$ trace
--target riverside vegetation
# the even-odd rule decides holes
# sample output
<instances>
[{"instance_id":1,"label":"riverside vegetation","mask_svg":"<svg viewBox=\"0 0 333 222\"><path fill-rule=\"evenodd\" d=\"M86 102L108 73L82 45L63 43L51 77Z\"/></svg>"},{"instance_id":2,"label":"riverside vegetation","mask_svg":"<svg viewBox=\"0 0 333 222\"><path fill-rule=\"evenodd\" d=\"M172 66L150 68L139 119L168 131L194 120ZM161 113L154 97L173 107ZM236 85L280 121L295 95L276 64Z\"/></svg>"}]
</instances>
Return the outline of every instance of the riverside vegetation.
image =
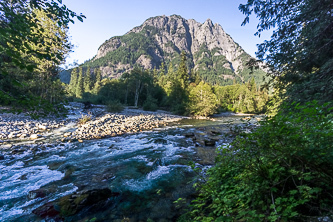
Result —
<instances>
[{"instance_id":1,"label":"riverside vegetation","mask_svg":"<svg viewBox=\"0 0 333 222\"><path fill-rule=\"evenodd\" d=\"M80 67L72 69L70 82L67 88L68 95L74 100L79 101L88 101L93 103L104 104L116 111L123 105L142 106L144 110L156 111L158 107L163 107L176 114L200 116L208 116L220 111L229 111L251 113L263 113L266 108L266 104L269 100L268 89L262 86L257 86L254 77L245 83L237 83L227 86L211 85L201 79L197 72L189 72L188 68L186 64L187 58L185 52L182 52L180 62L175 68L171 63L167 70L163 63L159 69L149 70L145 70L141 68L135 68L129 73L125 73L118 79L101 79L101 69L93 69Z\"/></svg>"},{"instance_id":2,"label":"riverside vegetation","mask_svg":"<svg viewBox=\"0 0 333 222\"><path fill-rule=\"evenodd\" d=\"M188 200L180 199L175 203L184 203L188 210L177 221L285 221L326 220L333 219L333 179L333 146L332 100L333 96L332 53L333 43L332 2L325 0L312 1L308 0L297 1L277 0L267 2L250 0L238 8L246 15L244 24L248 23L250 14L254 13L259 17L258 34L272 27L276 28L270 40L259 45L258 57L266 62L270 68L271 86L274 90L273 96L268 96L268 89L256 83L254 77L245 82L235 80L233 85L225 86L214 85L195 71L188 68L186 52L181 53L178 62L169 62L167 69L163 63L156 69L143 69L139 67L125 73L118 79L103 79L99 68L90 69L87 65L72 69L70 84L66 86L57 79L58 65L62 63L70 47L67 36L67 25L74 18L82 20L84 16L79 16L56 1L40 0L42 1L18 1L14 4L4 1L0 2L1 17L0 56L0 100L1 104L29 111L34 117L52 111L57 113L66 97L71 100L86 101L105 104L111 109L119 109L123 105L141 106L147 110L155 110L160 106L178 114L208 116L218 111L225 110L244 112L268 112L272 115L261 122L261 126L250 132L240 132L237 138L227 147L218 148L215 166L209 169L203 180L196 180L197 196L189 206Z\"/></svg>"},{"instance_id":3,"label":"riverside vegetation","mask_svg":"<svg viewBox=\"0 0 333 222\"><path fill-rule=\"evenodd\" d=\"M239 8L246 16L243 24L249 23L249 17L253 12L259 19L257 36L263 31L275 27L272 38L260 45L257 55L275 69L271 74L274 80L275 96L271 101L275 103L270 109L273 115L262 121L260 126L251 133L241 133L228 148L219 148L215 166L209 169L207 182L197 182L198 196L189 208L189 212L181 217L178 221L332 221L333 217L333 179L333 144L332 100L333 80L332 69L333 43L332 2L323 0L315 1L302 0L297 2L280 0L268 1L249 1L245 4L241 4Z\"/></svg>"}]
</instances>

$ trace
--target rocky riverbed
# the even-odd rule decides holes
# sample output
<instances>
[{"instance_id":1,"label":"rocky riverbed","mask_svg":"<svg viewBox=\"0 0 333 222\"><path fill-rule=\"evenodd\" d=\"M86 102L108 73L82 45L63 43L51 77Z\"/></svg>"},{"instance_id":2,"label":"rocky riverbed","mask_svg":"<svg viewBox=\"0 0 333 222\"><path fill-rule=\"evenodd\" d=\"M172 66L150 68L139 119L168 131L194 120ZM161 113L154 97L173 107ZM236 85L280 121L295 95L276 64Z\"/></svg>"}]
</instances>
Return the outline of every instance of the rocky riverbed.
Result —
<instances>
[{"instance_id":1,"label":"rocky riverbed","mask_svg":"<svg viewBox=\"0 0 333 222\"><path fill-rule=\"evenodd\" d=\"M0 114L0 144L4 144L12 142L29 140L36 141L41 141L49 135L55 130L67 126L71 123L71 130L64 131L60 139L62 142L103 138L108 137L122 135L126 133L134 133L142 131L165 126L169 123L181 120L184 117L173 115L163 111L152 112L135 109L126 108L120 113L112 113L106 112L104 106L93 106L91 109L83 110L83 104L77 103L71 103L69 107L69 114L67 118L46 118L35 120L28 116L21 114L4 113Z\"/></svg>"},{"instance_id":2,"label":"rocky riverbed","mask_svg":"<svg viewBox=\"0 0 333 222\"><path fill-rule=\"evenodd\" d=\"M21 139L19 140L36 139L42 137L43 134L57 128L64 126L69 121L53 118L55 119L40 119L36 120L29 117L23 114L4 113L0 115L0 142L2 143Z\"/></svg>"}]
</instances>

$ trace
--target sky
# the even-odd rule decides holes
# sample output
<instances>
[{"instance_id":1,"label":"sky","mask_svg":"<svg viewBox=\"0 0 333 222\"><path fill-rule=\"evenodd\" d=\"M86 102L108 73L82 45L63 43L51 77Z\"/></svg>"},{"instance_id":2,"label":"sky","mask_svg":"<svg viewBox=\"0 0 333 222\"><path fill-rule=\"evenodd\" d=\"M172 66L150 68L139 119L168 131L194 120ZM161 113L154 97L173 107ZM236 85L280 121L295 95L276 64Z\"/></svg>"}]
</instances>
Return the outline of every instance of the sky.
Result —
<instances>
[{"instance_id":1,"label":"sky","mask_svg":"<svg viewBox=\"0 0 333 222\"><path fill-rule=\"evenodd\" d=\"M257 49L256 45L269 38L271 33L263 33L260 38L253 35L256 32L257 20L254 16L250 17L250 23L244 26L240 26L245 17L239 10L238 5L247 3L247 0L120 0L63 0L63 3L71 10L78 14L83 13L87 18L82 22L76 20L74 24L69 24L69 34L71 43L74 45L73 52L71 52L66 60L66 65L69 66L75 62L79 64L94 57L97 53L98 47L111 37L123 35L135 27L141 25L147 18L164 15L169 16L174 14L179 15L186 19L193 19L203 24L209 18L214 23L220 24L227 33L248 53L254 57Z\"/></svg>"}]
</instances>

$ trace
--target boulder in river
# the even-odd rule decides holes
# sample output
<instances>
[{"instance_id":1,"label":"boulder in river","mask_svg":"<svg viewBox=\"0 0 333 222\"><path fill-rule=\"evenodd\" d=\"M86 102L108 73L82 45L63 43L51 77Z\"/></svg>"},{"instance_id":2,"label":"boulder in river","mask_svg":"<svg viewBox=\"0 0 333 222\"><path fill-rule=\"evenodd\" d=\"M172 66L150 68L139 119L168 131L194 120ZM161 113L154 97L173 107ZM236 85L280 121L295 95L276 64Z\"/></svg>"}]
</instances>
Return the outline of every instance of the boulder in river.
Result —
<instances>
[{"instance_id":1,"label":"boulder in river","mask_svg":"<svg viewBox=\"0 0 333 222\"><path fill-rule=\"evenodd\" d=\"M51 202L49 202L39 207L32 211L35 214L43 218L50 218L59 217L59 211L55 209L55 205Z\"/></svg>"},{"instance_id":2,"label":"boulder in river","mask_svg":"<svg viewBox=\"0 0 333 222\"><path fill-rule=\"evenodd\" d=\"M205 147L206 146L215 146L216 140L212 139L208 139L204 140Z\"/></svg>"},{"instance_id":3,"label":"boulder in river","mask_svg":"<svg viewBox=\"0 0 333 222\"><path fill-rule=\"evenodd\" d=\"M28 198L31 199L42 198L46 196L47 194L46 190L41 189L37 189L37 190L30 191L28 194Z\"/></svg>"},{"instance_id":4,"label":"boulder in river","mask_svg":"<svg viewBox=\"0 0 333 222\"><path fill-rule=\"evenodd\" d=\"M56 201L47 203L39 207L32 211L35 214L43 218L64 217L71 216L76 214L84 208L92 206L100 202L105 201L109 198L113 196L118 196L120 193L113 193L108 187L103 189L96 189L83 191L68 195L63 197Z\"/></svg>"}]
</instances>

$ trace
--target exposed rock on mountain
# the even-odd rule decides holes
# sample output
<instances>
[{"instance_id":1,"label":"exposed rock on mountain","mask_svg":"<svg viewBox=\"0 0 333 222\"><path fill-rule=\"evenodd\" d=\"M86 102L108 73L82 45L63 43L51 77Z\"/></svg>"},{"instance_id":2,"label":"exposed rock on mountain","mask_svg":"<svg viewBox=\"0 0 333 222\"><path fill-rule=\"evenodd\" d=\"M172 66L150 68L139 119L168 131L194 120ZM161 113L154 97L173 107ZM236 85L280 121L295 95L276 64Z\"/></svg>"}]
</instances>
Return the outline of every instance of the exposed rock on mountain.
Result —
<instances>
[{"instance_id":1,"label":"exposed rock on mountain","mask_svg":"<svg viewBox=\"0 0 333 222\"><path fill-rule=\"evenodd\" d=\"M85 63L84 66L89 66L93 68L101 68L103 76L112 77L119 77L122 73L132 70L136 65L147 69L160 68L161 63L164 62L167 68L170 63L176 65L179 63L181 51L185 51L188 57L188 66L192 69L198 72L201 77L212 84L228 85L233 83L233 81L244 82L253 76L259 84L262 82L262 77L266 74L261 70L257 70L252 75L246 63L251 58L223 29L219 24L213 22L209 19L202 24L192 19L187 20L177 15L170 16L159 16L147 19L142 25L134 28L123 36L113 37L101 45L98 50L97 54L92 60Z\"/></svg>"}]
</instances>

